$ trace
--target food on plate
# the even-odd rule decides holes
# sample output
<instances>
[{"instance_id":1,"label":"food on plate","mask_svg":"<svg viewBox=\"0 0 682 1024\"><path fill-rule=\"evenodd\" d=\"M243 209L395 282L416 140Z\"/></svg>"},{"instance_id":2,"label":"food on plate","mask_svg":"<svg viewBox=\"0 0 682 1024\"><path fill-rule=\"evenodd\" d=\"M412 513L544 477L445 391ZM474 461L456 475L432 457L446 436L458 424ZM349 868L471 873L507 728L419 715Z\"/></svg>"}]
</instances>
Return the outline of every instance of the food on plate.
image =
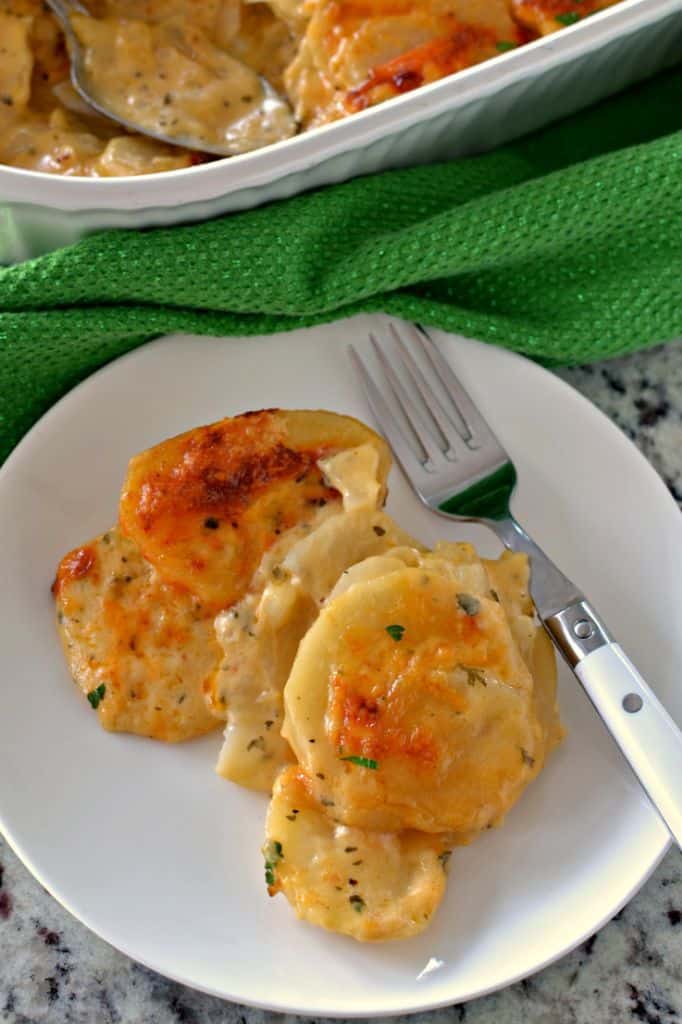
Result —
<instances>
[{"instance_id":1,"label":"food on plate","mask_svg":"<svg viewBox=\"0 0 682 1024\"><path fill-rule=\"evenodd\" d=\"M285 532L264 554L244 598L216 616L216 634L224 655L207 693L215 713L228 717L224 742L217 766L218 772L233 781L269 792L279 769L293 758L289 747L281 734L283 714L282 695L299 643L341 576L358 561L405 542L415 543L377 506L383 490L378 481L379 456L375 446L367 444L335 454L317 463L326 481L342 495L341 507L335 501L316 511L313 522L305 521Z\"/></svg>"},{"instance_id":2,"label":"food on plate","mask_svg":"<svg viewBox=\"0 0 682 1024\"><path fill-rule=\"evenodd\" d=\"M537 632L525 613L502 603L483 564L470 545L441 543L431 552L399 551L372 560L371 571L363 574L329 601L303 639L286 686L284 733L309 780L313 795L339 823L379 830L470 833L498 824L542 766L554 738L553 721L543 722L537 712L537 688L553 687L553 677L534 680L528 654L535 636L530 636L525 660L511 626L515 617L525 619L516 629Z\"/></svg>"},{"instance_id":3,"label":"food on plate","mask_svg":"<svg viewBox=\"0 0 682 1024\"><path fill-rule=\"evenodd\" d=\"M414 832L388 833L349 827L334 821L311 795L307 776L292 765L279 775L268 811L264 851L266 880L270 894L283 893L301 918L309 922L363 941L409 938L427 927L445 892L447 863L451 852L447 837Z\"/></svg>"},{"instance_id":4,"label":"food on plate","mask_svg":"<svg viewBox=\"0 0 682 1024\"><path fill-rule=\"evenodd\" d=\"M208 677L215 671L221 654L213 630L213 616L207 616L194 595L164 582L134 544L115 527L62 558L53 586L59 631L69 670L99 717L101 725L108 730L130 732L160 740L177 741L203 735L218 725L207 706L202 693Z\"/></svg>"},{"instance_id":5,"label":"food on plate","mask_svg":"<svg viewBox=\"0 0 682 1024\"><path fill-rule=\"evenodd\" d=\"M533 616L527 556L506 552L496 560L481 559L471 544L442 542L428 551L383 511L391 458L385 441L358 420L331 412L270 409L244 414L186 431L131 458L123 485L117 526L63 557L53 585L59 629L69 669L105 728L170 741L193 738L226 723L216 771L230 781L271 794L264 849L267 892L285 896L301 919L365 942L408 938L427 928L445 893L447 863L453 848L500 824L562 737L556 698L556 669L551 641Z\"/></svg>"},{"instance_id":6,"label":"food on plate","mask_svg":"<svg viewBox=\"0 0 682 1024\"><path fill-rule=\"evenodd\" d=\"M357 420L327 412L267 410L232 418L174 437L131 459L121 495L118 527L64 557L58 569L54 589L61 637L72 673L97 710L103 727L168 740L188 739L217 727L227 712L215 699L213 677L223 661L214 628L215 615L244 598L267 550L285 548L346 507L363 506L353 487L374 510L383 501L390 458L385 442ZM329 484L317 462L347 452L345 495Z\"/></svg>"},{"instance_id":7,"label":"food on plate","mask_svg":"<svg viewBox=\"0 0 682 1024\"><path fill-rule=\"evenodd\" d=\"M274 409L247 413L181 434L131 458L122 490L119 509L121 527L165 580L193 593L214 613L231 606L244 595L264 553L291 528L311 529L342 504L342 494L327 482L319 461L346 449L367 444L375 453L372 493L375 504L383 501L390 457L386 443L365 425L352 418L323 411L293 411Z\"/></svg>"},{"instance_id":8,"label":"food on plate","mask_svg":"<svg viewBox=\"0 0 682 1024\"><path fill-rule=\"evenodd\" d=\"M505 814L540 770L562 735L556 699L556 672L552 643L533 617L527 557L506 552L497 560L480 560L471 545L441 543L431 552L405 545L367 558L343 574L301 643L285 688L284 732L298 760L277 778L267 820L264 853L269 894L283 893L301 919L364 941L406 938L428 926L445 892L445 865L454 846L471 843L481 832L502 823Z\"/></svg>"},{"instance_id":9,"label":"food on plate","mask_svg":"<svg viewBox=\"0 0 682 1024\"><path fill-rule=\"evenodd\" d=\"M70 27L82 44L89 88L100 105L159 134L186 135L209 148L226 143L228 153L262 146L357 112L491 58L584 18L617 0L356 0L350 4L331 0L88 0L83 13L74 14ZM72 87L66 41L58 21L42 0L0 0L0 163L55 174L104 177L146 174L185 168L212 158L209 154L167 144L127 130L117 122L95 111ZM266 99L270 87L287 102L274 105Z\"/></svg>"}]
</instances>

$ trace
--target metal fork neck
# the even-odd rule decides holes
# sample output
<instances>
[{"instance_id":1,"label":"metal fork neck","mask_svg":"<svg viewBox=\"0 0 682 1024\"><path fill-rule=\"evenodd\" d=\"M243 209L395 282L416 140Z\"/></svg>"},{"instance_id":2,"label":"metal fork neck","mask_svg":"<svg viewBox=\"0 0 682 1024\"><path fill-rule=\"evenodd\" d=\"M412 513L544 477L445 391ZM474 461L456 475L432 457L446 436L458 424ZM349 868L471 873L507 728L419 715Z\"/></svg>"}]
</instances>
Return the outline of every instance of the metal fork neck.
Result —
<instances>
[{"instance_id":1,"label":"metal fork neck","mask_svg":"<svg viewBox=\"0 0 682 1024\"><path fill-rule=\"evenodd\" d=\"M540 615L543 619L559 611L582 597L581 593L571 581L558 569L534 540L530 537L510 513L506 518L486 521L506 547L513 551L527 554L530 558L531 570L531 590L534 601Z\"/></svg>"},{"instance_id":2,"label":"metal fork neck","mask_svg":"<svg viewBox=\"0 0 682 1024\"><path fill-rule=\"evenodd\" d=\"M504 545L511 550L527 554L530 558L531 572L531 594L542 622L571 668L593 651L611 642L611 637L595 611L571 581L563 575L514 518L510 515L505 519L487 522L496 533Z\"/></svg>"}]
</instances>

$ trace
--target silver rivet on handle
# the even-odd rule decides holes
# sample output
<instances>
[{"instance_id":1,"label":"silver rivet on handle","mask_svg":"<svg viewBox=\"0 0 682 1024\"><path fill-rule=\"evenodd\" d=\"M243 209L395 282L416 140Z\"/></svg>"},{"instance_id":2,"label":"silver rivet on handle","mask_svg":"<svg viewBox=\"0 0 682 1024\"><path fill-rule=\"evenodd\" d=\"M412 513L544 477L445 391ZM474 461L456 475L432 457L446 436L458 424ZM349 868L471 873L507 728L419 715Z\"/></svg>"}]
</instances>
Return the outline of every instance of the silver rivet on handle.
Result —
<instances>
[{"instance_id":1,"label":"silver rivet on handle","mask_svg":"<svg viewBox=\"0 0 682 1024\"><path fill-rule=\"evenodd\" d=\"M580 619L574 624L573 629L575 635L580 639L588 639L592 634L594 630L592 623L586 619Z\"/></svg>"}]
</instances>

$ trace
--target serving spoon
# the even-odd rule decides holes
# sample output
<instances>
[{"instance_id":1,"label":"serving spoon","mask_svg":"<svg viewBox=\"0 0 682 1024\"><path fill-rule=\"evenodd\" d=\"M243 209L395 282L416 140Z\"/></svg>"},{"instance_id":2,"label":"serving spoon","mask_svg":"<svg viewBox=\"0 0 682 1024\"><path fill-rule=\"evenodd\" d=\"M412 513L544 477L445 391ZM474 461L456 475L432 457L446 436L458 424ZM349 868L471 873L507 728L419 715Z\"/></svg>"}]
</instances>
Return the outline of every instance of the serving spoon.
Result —
<instances>
[{"instance_id":1,"label":"serving spoon","mask_svg":"<svg viewBox=\"0 0 682 1024\"><path fill-rule=\"evenodd\" d=\"M71 18L75 15L90 17L90 12L77 0L46 0L61 25L66 39L70 60L70 74L72 85L88 106L98 113L120 124L128 130L171 145L223 156L235 156L295 135L297 127L292 110L286 101L279 96L269 82L261 75L253 73L263 91L259 102L240 117L226 124L224 137L217 142L178 131L172 132L169 125L164 131L159 131L122 115L99 96L87 68L86 51L73 26ZM143 91L144 77L130 81L130 93L137 87L138 93ZM177 96L178 101L182 104L182 96ZM239 63L226 55L226 59ZM216 82L222 77L216 74Z\"/></svg>"}]
</instances>

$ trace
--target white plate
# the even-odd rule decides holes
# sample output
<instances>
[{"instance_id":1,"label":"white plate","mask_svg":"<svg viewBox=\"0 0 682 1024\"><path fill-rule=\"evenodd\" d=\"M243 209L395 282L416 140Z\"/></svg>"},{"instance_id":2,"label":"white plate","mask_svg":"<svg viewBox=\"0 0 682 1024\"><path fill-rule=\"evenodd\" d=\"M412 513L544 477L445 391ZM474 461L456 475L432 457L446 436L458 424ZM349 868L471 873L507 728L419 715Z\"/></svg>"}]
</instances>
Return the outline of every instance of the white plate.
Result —
<instances>
[{"instance_id":1,"label":"white plate","mask_svg":"<svg viewBox=\"0 0 682 1024\"><path fill-rule=\"evenodd\" d=\"M471 998L532 972L573 947L607 920L638 888L666 849L666 834L569 673L562 673L560 699L569 737L502 827L454 854L447 898L427 933L404 943L368 947L298 922L283 898L267 899L259 850L266 799L221 781L212 771L220 734L179 747L103 732L69 679L56 637L49 586L60 555L111 524L128 456L168 436L245 409L272 406L323 407L368 418L347 360L344 342L362 337L369 317L280 336L246 339L166 338L115 362L69 394L29 434L0 473L0 642L3 692L0 713L0 823L11 845L47 889L86 925L116 947L167 976L220 996L277 1010L344 1016L407 1012ZM517 514L539 541L585 589L672 712L682 718L678 665L682 662L682 636L674 621L682 601L680 515L660 480L624 436L590 404L554 376L520 357L474 342L442 335L444 349L506 443L519 469ZM462 529L429 517L394 471L389 509L422 538L471 537L491 554L496 546L484 529Z\"/></svg>"}]
</instances>

